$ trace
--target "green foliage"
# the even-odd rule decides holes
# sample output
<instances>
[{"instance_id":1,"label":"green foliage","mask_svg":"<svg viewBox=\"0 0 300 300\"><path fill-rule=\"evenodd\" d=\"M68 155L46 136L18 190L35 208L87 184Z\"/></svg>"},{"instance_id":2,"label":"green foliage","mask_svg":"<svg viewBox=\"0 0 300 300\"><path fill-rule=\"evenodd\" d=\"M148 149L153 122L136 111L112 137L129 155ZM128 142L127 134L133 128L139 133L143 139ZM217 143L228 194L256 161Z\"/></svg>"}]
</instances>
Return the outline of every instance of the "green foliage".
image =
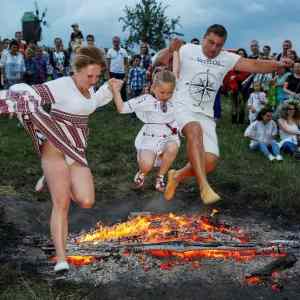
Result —
<instances>
[{"instance_id":1,"label":"green foliage","mask_svg":"<svg viewBox=\"0 0 300 300\"><path fill-rule=\"evenodd\" d=\"M155 0L142 0L134 7L125 6L124 13L125 11L125 17L121 17L119 21L123 22L123 31L129 30L129 36L127 42L128 46L139 43L140 41L147 42L153 50L158 50L166 47L165 40L170 38L173 35L183 35L175 31L176 27L179 26L179 17L169 19L165 14L165 13L168 6L163 6L162 2Z\"/></svg>"}]
</instances>

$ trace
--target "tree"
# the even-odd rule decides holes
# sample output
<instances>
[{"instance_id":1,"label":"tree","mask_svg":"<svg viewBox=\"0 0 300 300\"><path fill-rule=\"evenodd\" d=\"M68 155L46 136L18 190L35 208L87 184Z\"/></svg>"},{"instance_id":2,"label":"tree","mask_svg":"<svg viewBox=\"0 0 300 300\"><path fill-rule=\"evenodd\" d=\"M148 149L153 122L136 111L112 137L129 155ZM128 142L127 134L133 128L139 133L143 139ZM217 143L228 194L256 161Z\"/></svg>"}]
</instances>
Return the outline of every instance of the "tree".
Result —
<instances>
[{"instance_id":1,"label":"tree","mask_svg":"<svg viewBox=\"0 0 300 300\"><path fill-rule=\"evenodd\" d=\"M166 39L170 39L172 35L183 35L175 31L176 27L180 26L178 17L170 19L164 14L168 6L164 6L159 0L142 0L134 7L125 6L124 12L126 17L122 17L118 20L124 23L122 30L124 31L129 30L129 36L126 42L128 46L133 46L135 43L144 42L148 43L152 49L157 50L164 48L166 45Z\"/></svg>"}]
</instances>

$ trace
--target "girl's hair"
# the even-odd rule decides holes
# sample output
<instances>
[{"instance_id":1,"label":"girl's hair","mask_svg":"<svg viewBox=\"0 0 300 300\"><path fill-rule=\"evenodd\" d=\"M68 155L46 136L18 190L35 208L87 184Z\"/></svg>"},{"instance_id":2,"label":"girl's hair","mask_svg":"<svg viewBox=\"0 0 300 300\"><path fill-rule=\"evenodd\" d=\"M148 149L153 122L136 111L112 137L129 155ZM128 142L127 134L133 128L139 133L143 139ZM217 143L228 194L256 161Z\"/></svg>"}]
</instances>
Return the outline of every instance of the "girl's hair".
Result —
<instances>
[{"instance_id":1,"label":"girl's hair","mask_svg":"<svg viewBox=\"0 0 300 300\"><path fill-rule=\"evenodd\" d=\"M293 117L296 121L300 121L300 107L297 101L289 100L291 101L285 101L282 105L281 109L280 110L280 118L284 119L286 120L288 116L288 108L289 106L293 106L295 109L294 117Z\"/></svg>"},{"instance_id":2,"label":"girl's hair","mask_svg":"<svg viewBox=\"0 0 300 300\"><path fill-rule=\"evenodd\" d=\"M163 83L169 83L173 85L175 88L176 83L176 79L174 74L170 71L166 70L162 70L160 71L155 73L153 77L153 85L159 85Z\"/></svg>"},{"instance_id":3,"label":"girl's hair","mask_svg":"<svg viewBox=\"0 0 300 300\"><path fill-rule=\"evenodd\" d=\"M273 113L273 111L271 107L267 105L266 106L262 108L260 112L258 114L256 120L261 121L263 120L263 116L264 116L268 113L270 112Z\"/></svg>"},{"instance_id":4,"label":"girl's hair","mask_svg":"<svg viewBox=\"0 0 300 300\"><path fill-rule=\"evenodd\" d=\"M106 68L106 62L104 54L101 50L95 47L81 47L76 54L74 60L73 65L73 69L78 72L79 71L84 68L90 65L96 64L103 68Z\"/></svg>"}]
</instances>

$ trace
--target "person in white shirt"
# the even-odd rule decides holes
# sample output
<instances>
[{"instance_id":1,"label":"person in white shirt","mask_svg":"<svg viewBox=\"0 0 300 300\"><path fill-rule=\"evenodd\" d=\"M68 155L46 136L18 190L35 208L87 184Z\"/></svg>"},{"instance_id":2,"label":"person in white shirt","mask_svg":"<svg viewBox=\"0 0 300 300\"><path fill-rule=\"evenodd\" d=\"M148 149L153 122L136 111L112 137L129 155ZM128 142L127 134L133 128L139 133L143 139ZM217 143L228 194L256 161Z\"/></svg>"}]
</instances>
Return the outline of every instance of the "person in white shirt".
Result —
<instances>
[{"instance_id":1,"label":"person in white shirt","mask_svg":"<svg viewBox=\"0 0 300 300\"><path fill-rule=\"evenodd\" d=\"M280 113L280 117L278 120L280 139L279 147L282 151L293 155L297 151L300 140L300 109L299 102L290 100L283 103L281 107Z\"/></svg>"},{"instance_id":2,"label":"person in white shirt","mask_svg":"<svg viewBox=\"0 0 300 300\"><path fill-rule=\"evenodd\" d=\"M257 116L257 120L250 124L243 135L251 139L250 145L249 146L251 150L259 150L271 161L275 160L282 161L282 157L280 153L279 147L275 139L278 130L275 121L272 120L272 110L266 107L261 110Z\"/></svg>"},{"instance_id":3,"label":"person in white shirt","mask_svg":"<svg viewBox=\"0 0 300 300\"><path fill-rule=\"evenodd\" d=\"M154 95L148 94L133 98L124 103L118 90L113 90L115 103L118 111L123 114L135 112L138 118L144 123L135 140L135 145L137 152L137 158L139 169L134 178L134 183L136 188L142 188L146 177L153 167L159 167L158 173L156 177L155 187L157 191L164 192L165 186L164 178L169 169L176 157L180 144L177 125L175 119L174 105L170 99L171 99L175 86L176 79L172 72L165 70L155 74L151 88Z\"/></svg>"},{"instance_id":4,"label":"person in white shirt","mask_svg":"<svg viewBox=\"0 0 300 300\"><path fill-rule=\"evenodd\" d=\"M31 86L24 84L13 85L8 91L0 91L0 114L16 113L33 141L36 150L41 157L41 162L44 175L38 183L42 187L46 180L51 196L53 205L50 223L52 237L56 251L57 262L54 268L56 272L69 270L67 260L65 247L68 234L68 213L71 199L84 208L91 208L95 201L95 195L93 179L86 157L86 153L88 130L88 116L95 111L97 107L105 105L112 100L112 94L108 84L103 85L95 94L93 87L96 83L101 72L106 68L105 57L99 49L92 47L82 47L74 60L74 76L63 77L40 85ZM110 84L114 83L114 88L121 88L121 84L115 83L115 79L111 79ZM49 114L42 108L46 105L52 106Z\"/></svg>"},{"instance_id":5,"label":"person in white shirt","mask_svg":"<svg viewBox=\"0 0 300 300\"><path fill-rule=\"evenodd\" d=\"M179 49L180 61L180 70L174 98L176 117L180 130L186 138L187 146L187 154L188 162L185 167L179 170L170 170L168 174L168 183L164 195L167 200L173 199L178 184L188 177L195 176L196 178L202 200L205 204L211 204L220 200L220 196L214 192L207 180L207 174L213 171L216 167L219 156L219 151L216 130L216 126L213 116L213 108L216 94L222 83L223 79L227 72L231 69L253 73L269 73L284 67L289 67L293 64L291 60L285 59L279 62L267 60L254 60L241 57L236 54L227 52L222 50L227 37L227 31L222 25L216 24L208 28L200 45L187 44L183 46L179 39L175 39L167 49L161 50L154 63L168 65L173 52Z\"/></svg>"},{"instance_id":6,"label":"person in white shirt","mask_svg":"<svg viewBox=\"0 0 300 300\"><path fill-rule=\"evenodd\" d=\"M249 119L250 123L254 122L255 121L258 114L263 107L267 104L267 100L265 92L262 91L260 82L255 82L254 85L254 90L250 95L248 100L247 107L249 111Z\"/></svg>"},{"instance_id":7,"label":"person in white shirt","mask_svg":"<svg viewBox=\"0 0 300 300\"><path fill-rule=\"evenodd\" d=\"M114 78L122 80L126 81L122 88L121 93L123 99L125 100L127 99L126 86L127 77L128 71L128 56L127 51L123 48L120 47L120 39L118 36L114 36L112 40L113 46L113 47L109 49L106 56L107 56L107 62L109 73L110 78Z\"/></svg>"}]
</instances>

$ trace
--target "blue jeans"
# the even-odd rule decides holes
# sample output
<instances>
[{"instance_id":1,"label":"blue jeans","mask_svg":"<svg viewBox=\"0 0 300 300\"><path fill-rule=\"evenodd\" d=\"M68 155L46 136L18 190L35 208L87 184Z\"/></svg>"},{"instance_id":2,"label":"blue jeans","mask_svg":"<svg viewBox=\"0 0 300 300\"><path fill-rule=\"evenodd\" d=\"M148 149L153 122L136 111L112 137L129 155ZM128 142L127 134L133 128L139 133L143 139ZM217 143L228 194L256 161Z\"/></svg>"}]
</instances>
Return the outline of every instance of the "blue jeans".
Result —
<instances>
[{"instance_id":1,"label":"blue jeans","mask_svg":"<svg viewBox=\"0 0 300 300\"><path fill-rule=\"evenodd\" d=\"M282 151L289 154L294 154L292 153L296 152L297 148L297 145L289 141L285 141L287 142L284 142L281 148Z\"/></svg>"},{"instance_id":2,"label":"blue jeans","mask_svg":"<svg viewBox=\"0 0 300 300\"><path fill-rule=\"evenodd\" d=\"M261 143L259 142L251 146L250 147L251 150L257 150L261 151L267 158L270 155L272 155L276 156L280 154L280 150L278 144L274 141L272 141L272 143L268 145L264 143Z\"/></svg>"}]
</instances>

